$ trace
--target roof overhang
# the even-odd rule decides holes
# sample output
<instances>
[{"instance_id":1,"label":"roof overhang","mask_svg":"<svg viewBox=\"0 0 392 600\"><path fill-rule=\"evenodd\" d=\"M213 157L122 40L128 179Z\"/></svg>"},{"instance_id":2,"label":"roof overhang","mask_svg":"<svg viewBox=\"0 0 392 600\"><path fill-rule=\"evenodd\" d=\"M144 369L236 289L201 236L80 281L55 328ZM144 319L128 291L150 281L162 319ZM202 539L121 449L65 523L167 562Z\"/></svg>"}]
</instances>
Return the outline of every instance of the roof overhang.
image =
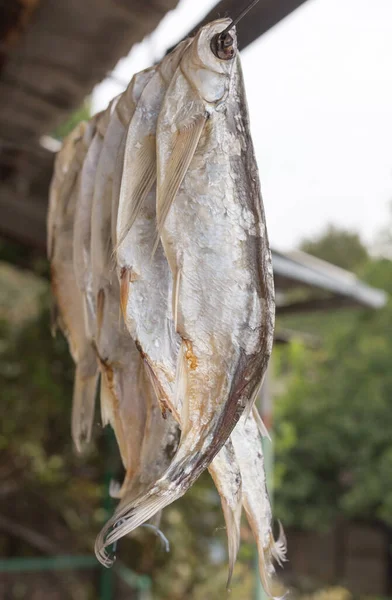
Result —
<instances>
[{"instance_id":1,"label":"roof overhang","mask_svg":"<svg viewBox=\"0 0 392 600\"><path fill-rule=\"evenodd\" d=\"M277 294L277 313L282 314L297 312L308 312L333 309L345 307L359 307L377 309L383 307L387 300L387 293L369 286L356 277L353 273L344 270L331 264L300 251L289 253L284 253L273 251L272 256ZM300 300L292 301L286 301L287 291L301 288L305 292Z\"/></svg>"}]
</instances>

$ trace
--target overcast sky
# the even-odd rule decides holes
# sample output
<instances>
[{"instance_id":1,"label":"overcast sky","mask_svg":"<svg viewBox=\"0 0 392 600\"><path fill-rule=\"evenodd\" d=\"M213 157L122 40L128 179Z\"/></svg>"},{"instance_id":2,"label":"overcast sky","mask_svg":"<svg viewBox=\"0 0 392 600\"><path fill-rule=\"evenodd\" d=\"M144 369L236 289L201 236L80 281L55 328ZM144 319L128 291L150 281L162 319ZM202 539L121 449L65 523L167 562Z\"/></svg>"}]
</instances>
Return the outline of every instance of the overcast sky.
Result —
<instances>
[{"instance_id":1,"label":"overcast sky","mask_svg":"<svg viewBox=\"0 0 392 600\"><path fill-rule=\"evenodd\" d=\"M271 243L277 249L287 250L295 247L301 239L318 233L328 222L359 231L368 243L373 242L378 230L387 218L388 204L392 197L392 0L309 0L304 5L249 47L241 54L251 120ZM121 81L128 82L133 73L148 66L184 35L216 4L216 0L182 0L178 9L167 16L153 35L119 63L114 75ZM104 108L112 97L122 91L122 85L108 79L95 89L93 96L94 111Z\"/></svg>"}]
</instances>

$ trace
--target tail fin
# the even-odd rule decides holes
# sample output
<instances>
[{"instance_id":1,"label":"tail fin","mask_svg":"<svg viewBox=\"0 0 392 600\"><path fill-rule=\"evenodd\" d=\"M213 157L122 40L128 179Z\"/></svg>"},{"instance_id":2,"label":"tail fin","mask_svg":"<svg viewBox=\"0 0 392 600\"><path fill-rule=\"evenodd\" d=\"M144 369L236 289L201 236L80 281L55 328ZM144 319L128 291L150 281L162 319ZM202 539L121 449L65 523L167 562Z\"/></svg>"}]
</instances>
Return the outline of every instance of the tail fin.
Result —
<instances>
[{"instance_id":1,"label":"tail fin","mask_svg":"<svg viewBox=\"0 0 392 600\"><path fill-rule=\"evenodd\" d=\"M114 562L116 557L108 553L107 548L126 535L147 521L166 506L183 495L186 490L172 488L164 490L154 486L149 493L128 505L118 510L106 524L96 539L95 548L95 552L98 559L104 566L111 567Z\"/></svg>"},{"instance_id":2,"label":"tail fin","mask_svg":"<svg viewBox=\"0 0 392 600\"><path fill-rule=\"evenodd\" d=\"M275 570L271 560L275 559L280 566L286 559L286 540L281 523L280 525L280 534L278 540L275 541L272 536L267 547L264 547L261 538L257 538L257 546L259 558L259 571L260 577L265 593L273 600L282 600L287 594L279 597L273 596L272 586L272 580Z\"/></svg>"},{"instance_id":3,"label":"tail fin","mask_svg":"<svg viewBox=\"0 0 392 600\"><path fill-rule=\"evenodd\" d=\"M231 440L228 441L209 466L209 472L219 493L220 497L226 525L228 544L229 570L227 584L227 588L229 588L240 544L240 526L242 507L242 480L239 466L236 458Z\"/></svg>"}]
</instances>

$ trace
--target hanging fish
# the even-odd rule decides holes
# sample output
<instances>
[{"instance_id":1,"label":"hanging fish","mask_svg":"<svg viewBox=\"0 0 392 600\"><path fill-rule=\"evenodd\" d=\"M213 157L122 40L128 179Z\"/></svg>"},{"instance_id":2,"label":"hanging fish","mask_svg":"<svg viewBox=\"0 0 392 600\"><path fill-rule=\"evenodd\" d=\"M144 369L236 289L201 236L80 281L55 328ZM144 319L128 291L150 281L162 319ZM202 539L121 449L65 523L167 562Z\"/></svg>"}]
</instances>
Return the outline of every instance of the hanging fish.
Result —
<instances>
[{"instance_id":1,"label":"hanging fish","mask_svg":"<svg viewBox=\"0 0 392 600\"><path fill-rule=\"evenodd\" d=\"M150 261L154 241L156 200L154 191L148 193L154 182L156 169L155 154L155 126L164 95L178 64L181 55L191 40L187 40L163 60L145 88L138 104L127 135L124 170L117 226L118 247L117 253L122 289L122 304L125 320L143 355L163 410L168 416L170 410L179 422L179 407L175 405L174 387L176 358L179 346L168 304L172 286L171 274L161 248ZM239 543L239 521L241 509L241 478L232 450L224 449L209 470L221 496L228 531L230 563L230 577L234 565ZM127 510L126 503L122 501L112 522L120 523L122 514ZM98 552L104 538L101 533L96 546ZM145 316L145 320L139 317L140 313ZM121 524L117 529L121 533Z\"/></svg>"},{"instance_id":2,"label":"hanging fish","mask_svg":"<svg viewBox=\"0 0 392 600\"><path fill-rule=\"evenodd\" d=\"M76 448L81 451L83 443L89 441L92 427L98 371L94 349L85 333L85 324L82 298L77 287L73 269L73 235L74 217L79 194L80 182L79 174L82 162L92 138L95 123L81 123L65 142L56 160L55 173L51 187L48 226L49 248L51 264L51 279L52 293L56 303L59 317L59 323L68 340L71 354L76 365L73 399L72 420L72 435Z\"/></svg>"},{"instance_id":3,"label":"hanging fish","mask_svg":"<svg viewBox=\"0 0 392 600\"><path fill-rule=\"evenodd\" d=\"M50 186L49 197L49 203L47 219L47 251L48 259L51 260L54 250L54 240L56 235L57 223L60 219L69 195L69 190L68 176L71 164L75 156L75 144L85 134L86 122L80 122L63 141L62 146L56 157L54 167L54 171ZM74 184L75 178L71 177L69 181ZM65 185L67 182L68 195L66 192Z\"/></svg>"},{"instance_id":4,"label":"hanging fish","mask_svg":"<svg viewBox=\"0 0 392 600\"><path fill-rule=\"evenodd\" d=\"M209 464L222 447L244 410L251 411L253 400L265 372L272 346L274 319L274 292L270 254L254 153L250 136L245 94L232 21L222 19L203 27L183 53L180 64L169 86L159 115L157 131L157 216L158 230L175 284L163 288L157 264L163 264L161 247L155 243L159 261L150 261L156 271L143 292L140 265L145 264L145 247L141 250L140 241L151 237L151 229L138 231L138 219L123 242L128 252L139 252L125 264L121 262L120 246L117 255L121 270L122 303L128 328L135 339L146 339L142 349L163 398L171 394L164 382L168 379L166 339L156 333L164 328L158 321L168 319L159 309L168 293L172 293L173 317L180 341L180 348L177 359L176 394L181 400L181 438L179 448L167 472L121 516L121 527L108 528L104 546L109 545L182 495ZM119 240L130 219L120 219L120 209L117 229ZM152 210L146 207L153 196L146 196L144 210ZM101 560L110 562L103 551ZM128 173L125 156L124 175ZM150 306L157 307L152 315Z\"/></svg>"},{"instance_id":5,"label":"hanging fish","mask_svg":"<svg viewBox=\"0 0 392 600\"><path fill-rule=\"evenodd\" d=\"M168 299L172 293L172 280L166 259L161 248L151 261L152 246L156 224L156 196L153 187L155 176L149 178L149 186L145 187L145 175L147 171L155 172L156 161L155 154L155 126L162 100L170 81L170 68L173 76L186 46L183 44L162 61L143 90L127 132L123 172L118 209L116 236L116 261L121 290L121 306L125 323L132 337L138 344L154 384L163 412L167 409L167 405L170 388L168 383L173 377L173 364L175 364L179 340L177 334L172 335L171 316L168 310ZM166 74L165 79L161 76L161 71ZM134 214L140 218L130 218ZM143 193L142 201L138 198Z\"/></svg>"},{"instance_id":6,"label":"hanging fish","mask_svg":"<svg viewBox=\"0 0 392 600\"><path fill-rule=\"evenodd\" d=\"M243 411L250 408L265 371L272 348L274 320L274 291L271 261L255 158L250 134L245 94L234 29L230 20L222 19L203 27L185 53L169 88L158 120L157 137L158 172L157 187L157 214L158 230L173 276L174 318L182 341L179 355L177 393L183 398L182 435L179 450L168 474L182 489L195 480L226 440Z\"/></svg>"},{"instance_id":7,"label":"hanging fish","mask_svg":"<svg viewBox=\"0 0 392 600\"><path fill-rule=\"evenodd\" d=\"M118 150L115 156L115 167L113 172L112 191L112 238L113 246L116 247L117 243L117 225L118 205L123 171L126 140L128 127L142 93L145 87L155 72L155 67L152 67L138 73L133 77L128 87L120 97L111 120L111 127L115 129L121 128L122 136Z\"/></svg>"},{"instance_id":8,"label":"hanging fish","mask_svg":"<svg viewBox=\"0 0 392 600\"><path fill-rule=\"evenodd\" d=\"M91 216L96 172L103 143L103 138L109 123L110 111L104 111L94 116L92 121L95 126L95 133L85 158L81 172L80 197L76 209L73 242L73 256L75 277L82 297L85 315L86 330L89 338L93 340L93 330L96 317L92 294L92 272L90 267L91 257L90 253L91 237Z\"/></svg>"},{"instance_id":9,"label":"hanging fish","mask_svg":"<svg viewBox=\"0 0 392 600\"><path fill-rule=\"evenodd\" d=\"M119 136L115 136L109 124L103 139L95 180L90 230L91 234L90 261L85 270L92 287L87 293L88 301L95 315L95 321L92 321L92 335L101 371L101 412L103 426L110 424L115 432L126 474L122 489L119 493L120 498L138 471L145 428L147 407L146 396L150 393L146 386L143 361L135 344L119 317L120 293L119 285L115 272L113 276L110 260L113 249L111 239L111 211L112 194L110 178L115 165L110 159L116 152L120 143ZM109 109L113 115L113 105Z\"/></svg>"},{"instance_id":10,"label":"hanging fish","mask_svg":"<svg viewBox=\"0 0 392 600\"><path fill-rule=\"evenodd\" d=\"M275 571L273 564L273 558L281 567L286 558L286 541L282 527L280 525L280 534L278 540L274 540L272 529L272 514L270 501L267 490L260 431L254 413L247 418L244 414L240 419L231 436L235 455L240 467L242 479L243 504L249 524L256 541L259 555L259 573L265 592L272 597L271 578Z\"/></svg>"}]
</instances>

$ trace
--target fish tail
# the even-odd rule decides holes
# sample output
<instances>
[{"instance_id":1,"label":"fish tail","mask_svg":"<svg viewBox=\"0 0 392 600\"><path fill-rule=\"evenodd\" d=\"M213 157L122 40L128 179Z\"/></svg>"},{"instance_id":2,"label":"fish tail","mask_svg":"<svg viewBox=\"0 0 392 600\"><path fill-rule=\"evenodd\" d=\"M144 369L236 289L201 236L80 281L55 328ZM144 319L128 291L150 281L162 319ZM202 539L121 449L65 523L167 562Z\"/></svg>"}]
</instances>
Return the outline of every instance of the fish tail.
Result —
<instances>
[{"instance_id":1,"label":"fish tail","mask_svg":"<svg viewBox=\"0 0 392 600\"><path fill-rule=\"evenodd\" d=\"M109 424L113 426L114 422L113 405L112 396L108 387L106 380L105 374L102 373L100 384L100 402L101 418L102 426L105 427Z\"/></svg>"},{"instance_id":2,"label":"fish tail","mask_svg":"<svg viewBox=\"0 0 392 600\"><path fill-rule=\"evenodd\" d=\"M229 571L226 589L230 589L229 588L240 544L240 527L242 508L242 479L239 465L235 455L234 448L230 438L228 441L209 466L209 472L219 493L226 526L228 545Z\"/></svg>"},{"instance_id":3,"label":"fish tail","mask_svg":"<svg viewBox=\"0 0 392 600\"><path fill-rule=\"evenodd\" d=\"M95 548L96 555L101 564L107 567L111 567L116 559L115 555L107 550L117 541L137 528L145 523L166 506L183 495L186 490L170 489L157 484L144 497L135 500L126 506L116 512L114 516L108 521L96 539Z\"/></svg>"},{"instance_id":4,"label":"fish tail","mask_svg":"<svg viewBox=\"0 0 392 600\"><path fill-rule=\"evenodd\" d=\"M225 520L227 534L228 546L229 571L226 586L227 589L229 589L240 545L240 524L242 508L242 504L241 502L234 508L231 507L224 498L221 498L221 502Z\"/></svg>"},{"instance_id":5,"label":"fish tail","mask_svg":"<svg viewBox=\"0 0 392 600\"><path fill-rule=\"evenodd\" d=\"M256 406L254 406L252 410L252 414L258 428L259 434L260 434L262 438L266 438L270 441L271 441L271 437L269 432Z\"/></svg>"},{"instance_id":6,"label":"fish tail","mask_svg":"<svg viewBox=\"0 0 392 600\"><path fill-rule=\"evenodd\" d=\"M126 473L124 481L119 492L121 498L133 474L129 472L128 457L123 425L121 419L119 408L122 398L117 395L118 391L121 387L120 381L123 374L121 369L115 370L105 363L101 362L101 378L100 395L101 419L103 427L110 425L115 433L121 457Z\"/></svg>"},{"instance_id":7,"label":"fish tail","mask_svg":"<svg viewBox=\"0 0 392 600\"><path fill-rule=\"evenodd\" d=\"M76 369L74 385L72 411L71 428L73 441L78 452L82 452L84 445L89 443L91 438L91 434L94 416L96 391L97 387L98 371L88 376L84 376L83 368L78 364Z\"/></svg>"},{"instance_id":8,"label":"fish tail","mask_svg":"<svg viewBox=\"0 0 392 600\"><path fill-rule=\"evenodd\" d=\"M260 578L265 592L272 600L282 600L287 595L279 596L280 597L274 596L271 588L272 584L272 581L275 571L272 561L274 558L278 563L281 566L284 561L286 561L286 540L282 525L279 521L280 530L279 539L275 541L271 532L269 545L265 548L262 543L262 541L259 537L257 544L259 559L258 561Z\"/></svg>"},{"instance_id":9,"label":"fish tail","mask_svg":"<svg viewBox=\"0 0 392 600\"><path fill-rule=\"evenodd\" d=\"M279 520L279 535L277 541L273 540L271 547L271 554L278 564L282 567L283 563L287 561L287 541L282 524Z\"/></svg>"}]
</instances>

